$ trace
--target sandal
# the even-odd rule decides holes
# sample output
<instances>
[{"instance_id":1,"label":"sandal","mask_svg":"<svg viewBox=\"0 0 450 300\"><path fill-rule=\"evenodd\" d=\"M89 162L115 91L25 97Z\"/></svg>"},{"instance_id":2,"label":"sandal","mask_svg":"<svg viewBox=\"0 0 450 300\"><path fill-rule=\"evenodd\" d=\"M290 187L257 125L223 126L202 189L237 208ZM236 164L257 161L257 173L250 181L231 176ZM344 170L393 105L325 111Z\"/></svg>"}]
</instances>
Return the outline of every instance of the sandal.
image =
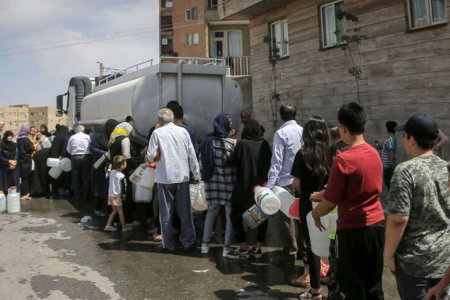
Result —
<instances>
[{"instance_id":1,"label":"sandal","mask_svg":"<svg viewBox=\"0 0 450 300\"><path fill-rule=\"evenodd\" d=\"M321 292L317 292L313 293L310 288L310 290L306 292L299 295L299 299L304 300L322 300L322 296Z\"/></svg>"},{"instance_id":2,"label":"sandal","mask_svg":"<svg viewBox=\"0 0 450 300\"><path fill-rule=\"evenodd\" d=\"M116 232L117 230L117 228L113 226L109 226L111 227L106 227L105 226L104 231L109 232Z\"/></svg>"},{"instance_id":3,"label":"sandal","mask_svg":"<svg viewBox=\"0 0 450 300\"><path fill-rule=\"evenodd\" d=\"M297 287L308 288L310 287L310 281L309 279L305 279L305 278L303 275L301 276L291 278L290 283L292 285Z\"/></svg>"}]
</instances>

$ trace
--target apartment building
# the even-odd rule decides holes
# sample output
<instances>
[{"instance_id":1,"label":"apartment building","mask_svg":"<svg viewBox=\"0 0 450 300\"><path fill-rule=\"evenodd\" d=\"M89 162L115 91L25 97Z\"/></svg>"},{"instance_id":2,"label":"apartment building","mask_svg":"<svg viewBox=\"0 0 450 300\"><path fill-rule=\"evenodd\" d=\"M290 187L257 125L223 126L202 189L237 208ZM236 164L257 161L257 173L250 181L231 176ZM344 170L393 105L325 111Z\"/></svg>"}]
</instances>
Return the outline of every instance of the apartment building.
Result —
<instances>
[{"instance_id":1,"label":"apartment building","mask_svg":"<svg viewBox=\"0 0 450 300\"><path fill-rule=\"evenodd\" d=\"M46 124L50 131L55 129L56 124L67 125L67 116L60 117L56 117L56 107L47 106L41 107L28 107L30 106L25 104L23 105L15 105L4 107L0 107L0 122L4 122L4 129L13 131L14 135L18 133L22 125L26 124L35 126L39 128L41 124Z\"/></svg>"},{"instance_id":2,"label":"apartment building","mask_svg":"<svg viewBox=\"0 0 450 300\"><path fill-rule=\"evenodd\" d=\"M330 0L225 0L218 3L218 11L221 20L245 19L250 21L250 35L252 82L254 117L263 123L267 130L266 137L270 138L279 125L278 112L280 105L290 103L297 106L299 123L303 123L311 116L318 115L335 122L338 109L344 103L359 101L365 108L368 119L366 134L367 141L373 144L375 140L383 140L386 136L385 122L391 119L401 124L414 113L426 113L436 119L442 131L450 136L450 121L448 117L450 108L450 30L448 24L449 0L368 0L362 1L342 0L338 1ZM354 77L349 74L349 53L340 48L345 44L341 39L350 25L336 16L339 11L348 12L359 18L358 26L361 30L357 33L368 37L362 41L358 51L353 47L353 58L361 71L358 91ZM277 68L272 68L268 57L274 58L271 49L278 48L278 54L274 61ZM399 154L405 158L404 151L399 150Z\"/></svg>"},{"instance_id":3,"label":"apartment building","mask_svg":"<svg viewBox=\"0 0 450 300\"><path fill-rule=\"evenodd\" d=\"M227 66L229 67L231 76L250 76L249 61L250 51L249 24L249 20L220 20L217 12L218 0L160 0L160 56L192 57L201 58L218 58L225 59ZM204 63L207 61L192 61L195 63Z\"/></svg>"}]
</instances>

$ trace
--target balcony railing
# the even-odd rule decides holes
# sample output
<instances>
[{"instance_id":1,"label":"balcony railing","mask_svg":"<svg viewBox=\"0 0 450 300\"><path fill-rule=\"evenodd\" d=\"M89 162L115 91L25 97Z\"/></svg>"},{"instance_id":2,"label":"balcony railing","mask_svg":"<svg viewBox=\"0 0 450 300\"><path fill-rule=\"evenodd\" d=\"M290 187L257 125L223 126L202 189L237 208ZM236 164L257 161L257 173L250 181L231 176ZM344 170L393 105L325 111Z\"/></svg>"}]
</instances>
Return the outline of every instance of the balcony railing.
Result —
<instances>
[{"instance_id":1,"label":"balcony railing","mask_svg":"<svg viewBox=\"0 0 450 300\"><path fill-rule=\"evenodd\" d=\"M250 64L250 56L239 56L235 57L226 57L224 58L226 63L227 69L228 67L227 74L229 76L249 76L251 75Z\"/></svg>"},{"instance_id":2,"label":"balcony railing","mask_svg":"<svg viewBox=\"0 0 450 300\"><path fill-rule=\"evenodd\" d=\"M100 85L129 73L135 72L143 68L145 68L153 65L153 59L151 59L132 66L122 70L119 70L109 75L107 75L100 79L99 82Z\"/></svg>"}]
</instances>

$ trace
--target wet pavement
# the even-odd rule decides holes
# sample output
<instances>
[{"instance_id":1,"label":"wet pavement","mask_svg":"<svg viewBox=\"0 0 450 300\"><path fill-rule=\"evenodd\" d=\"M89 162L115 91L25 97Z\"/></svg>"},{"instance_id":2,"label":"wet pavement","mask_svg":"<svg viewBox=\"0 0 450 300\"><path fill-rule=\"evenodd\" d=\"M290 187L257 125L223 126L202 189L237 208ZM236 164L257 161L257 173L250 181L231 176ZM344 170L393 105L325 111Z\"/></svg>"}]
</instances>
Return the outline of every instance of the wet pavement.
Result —
<instances>
[{"instance_id":1,"label":"wet pavement","mask_svg":"<svg viewBox=\"0 0 450 300\"><path fill-rule=\"evenodd\" d=\"M292 275L303 273L302 261L296 261L295 265L272 262L281 256L278 237L269 226L268 243L271 247L263 248L263 259L233 260L222 257L222 247L213 244L209 254L202 255L199 248L196 252L188 253L178 250L173 254L160 253L160 244L150 241L145 226L129 233L104 233L102 228L106 222L106 218L93 218L88 227L79 223L81 215L70 202L63 200L35 199L22 203L22 214L0 214L0 299L16 300L55 299L59 300L72 299L211 299L297 299L299 293L307 290L286 285ZM386 267L383 282L386 299L399 299L393 277ZM196 224L199 229L202 225L201 218ZM216 233L220 240L220 232ZM326 295L326 287L322 288Z\"/></svg>"}]
</instances>

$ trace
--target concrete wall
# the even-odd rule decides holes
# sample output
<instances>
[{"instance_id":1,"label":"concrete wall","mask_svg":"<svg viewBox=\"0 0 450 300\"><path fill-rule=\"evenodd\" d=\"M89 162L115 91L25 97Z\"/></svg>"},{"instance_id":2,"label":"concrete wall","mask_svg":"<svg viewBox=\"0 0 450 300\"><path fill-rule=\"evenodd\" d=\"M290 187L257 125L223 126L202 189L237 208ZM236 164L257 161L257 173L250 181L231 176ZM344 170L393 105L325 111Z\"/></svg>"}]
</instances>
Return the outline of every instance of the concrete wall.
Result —
<instances>
[{"instance_id":1,"label":"concrete wall","mask_svg":"<svg viewBox=\"0 0 450 300\"><path fill-rule=\"evenodd\" d=\"M362 76L360 83L360 92L361 102L367 113L366 140L373 144L374 140L384 141L385 136L385 121L392 120L401 123L416 112L427 113L436 119L441 129L450 136L449 104L450 80L450 30L448 25L430 28L418 31L408 31L405 9L406 2L402 0L368 0L362 1L344 0L345 10L360 17L361 34L368 35L368 40L362 42L361 50ZM330 1L299 0L278 9L265 14L251 20L250 31L250 39L252 59L253 97L253 105L254 117L266 127L266 137L271 138L279 122L274 127L273 112L278 118L278 110L281 104L295 104L298 110L297 119L301 124L313 115L319 115L329 120L336 120L338 109L342 104L358 100L354 78L348 74L348 66L343 52L339 47L330 49L321 49L319 6ZM284 18L288 19L289 29L290 56L279 60L276 68L277 90L281 95L281 101L270 102L270 86L271 68L268 61L269 47L263 41L264 37L269 35L269 23ZM399 141L399 156L401 160L406 159L403 149L402 135L398 133ZM447 159L450 147L446 145ZM446 13L450 18L450 10Z\"/></svg>"}]
</instances>

